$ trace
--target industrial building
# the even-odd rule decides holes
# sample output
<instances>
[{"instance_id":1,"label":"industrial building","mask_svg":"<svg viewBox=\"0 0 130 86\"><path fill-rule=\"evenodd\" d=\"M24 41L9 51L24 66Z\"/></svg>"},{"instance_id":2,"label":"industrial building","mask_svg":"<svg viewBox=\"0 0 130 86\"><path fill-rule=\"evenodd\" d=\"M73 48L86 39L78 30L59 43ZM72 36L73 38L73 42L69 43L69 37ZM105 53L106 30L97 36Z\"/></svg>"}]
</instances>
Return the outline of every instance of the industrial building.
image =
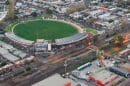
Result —
<instances>
[{"instance_id":1,"label":"industrial building","mask_svg":"<svg viewBox=\"0 0 130 86\"><path fill-rule=\"evenodd\" d=\"M32 85L33 86L76 86L77 84L77 83L67 78L62 78L59 74L55 74L51 76L46 79L43 80L37 83Z\"/></svg>"},{"instance_id":2,"label":"industrial building","mask_svg":"<svg viewBox=\"0 0 130 86\"><path fill-rule=\"evenodd\" d=\"M130 72L122 68L115 67L111 67L108 69L112 72L121 76L123 76L127 78L130 78Z\"/></svg>"},{"instance_id":3,"label":"industrial building","mask_svg":"<svg viewBox=\"0 0 130 86\"><path fill-rule=\"evenodd\" d=\"M130 71L130 64L129 63L125 63L125 64L122 65L122 64L118 66L120 67L127 70L129 73Z\"/></svg>"},{"instance_id":4,"label":"industrial building","mask_svg":"<svg viewBox=\"0 0 130 86\"><path fill-rule=\"evenodd\" d=\"M110 85L114 84L114 86L118 86L118 82L122 81L126 78L124 78L113 73L103 69L104 70L100 70L93 74L89 77L89 80L94 82L99 86L112 86Z\"/></svg>"},{"instance_id":5,"label":"industrial building","mask_svg":"<svg viewBox=\"0 0 130 86\"><path fill-rule=\"evenodd\" d=\"M128 79L126 80L119 84L121 85L118 86L129 86L130 84L130 79Z\"/></svg>"},{"instance_id":6,"label":"industrial building","mask_svg":"<svg viewBox=\"0 0 130 86\"><path fill-rule=\"evenodd\" d=\"M21 59L23 59L27 57L27 54L15 48L11 45L7 44L4 42L0 41L0 52L1 50L0 54L1 56L11 62L13 62L17 61Z\"/></svg>"}]
</instances>

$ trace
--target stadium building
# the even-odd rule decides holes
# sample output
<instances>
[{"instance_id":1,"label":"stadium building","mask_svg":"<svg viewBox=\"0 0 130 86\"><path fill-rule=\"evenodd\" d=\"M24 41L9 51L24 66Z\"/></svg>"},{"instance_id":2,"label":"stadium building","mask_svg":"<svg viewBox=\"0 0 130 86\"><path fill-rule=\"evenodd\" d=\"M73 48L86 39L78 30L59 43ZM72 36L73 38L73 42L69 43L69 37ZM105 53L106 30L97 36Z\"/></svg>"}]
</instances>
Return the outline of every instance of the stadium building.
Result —
<instances>
[{"instance_id":1,"label":"stadium building","mask_svg":"<svg viewBox=\"0 0 130 86\"><path fill-rule=\"evenodd\" d=\"M73 35L73 36L60 39L56 39L55 42L55 47L59 49L61 51L69 50L69 49L82 47L89 46L92 41L90 35L88 34L83 33L79 33L75 35Z\"/></svg>"},{"instance_id":2,"label":"stadium building","mask_svg":"<svg viewBox=\"0 0 130 86\"><path fill-rule=\"evenodd\" d=\"M35 32L32 33L32 32L30 32L32 34L35 34L31 36L32 37L33 36L33 38L37 38L33 40L29 40L23 37L21 37L15 33L14 33L15 30L13 29L19 25L20 25L20 24L18 24L13 26L12 32L7 32L7 33L5 33L5 35L8 40L13 42L13 44L17 44L23 47L29 47L30 48L30 47L33 47L36 52L37 53L41 52L42 50L43 52L48 52L49 51L50 52L50 51L54 51L54 52L57 51L57 52L59 51L62 52L62 51L66 51L70 49L73 49L73 48L83 48L83 47L86 47L92 44L92 38L93 38L93 35L89 33L84 32L83 29L78 26L78 25L76 25L70 22L67 22L62 20L45 20L45 23L46 21L52 21L51 24L53 24L54 25L54 22L58 22L59 25L61 23L60 27L58 27L58 28L62 28L62 29L60 29L60 31L62 33L54 32L54 33L56 33L56 34L53 34L53 31L57 31L57 27L56 28L52 27L50 24L51 27L53 28L53 29L50 29L50 31L47 31L52 33L46 33L47 34L47 36L50 35L49 37L54 39L53 40L51 39L46 40L46 39L42 39L37 37L40 34L36 32L41 32L41 30L36 31L34 30ZM22 32L17 32L21 34L21 33L24 34L23 36L25 36L26 35L27 38L29 34L25 34L25 32L22 31L20 28L20 31L22 31ZM28 22L26 23L26 22L23 22L21 23L21 26L19 26L23 28L22 26L24 26L24 24L27 24ZM44 28L44 26L46 26L46 24L43 25L43 27L39 26L38 27L41 28L41 29ZM42 42L39 43L39 42L37 42L37 40L43 40ZM42 25L44 20L43 21L42 20L40 20L40 23L42 23ZM53 35L57 38L54 38ZM69 35L66 35L66 34L69 34ZM36 37L34 37L34 35L35 35ZM66 24L65 26L64 24ZM49 26L49 25L47 25L47 26ZM55 25L56 27L57 25ZM44 31L43 29L42 31ZM51 30L53 30L52 32ZM64 31L66 31L65 33ZM57 33L59 34L57 35ZM51 36L50 34L52 34ZM61 38L60 36L62 36ZM24 31L25 31L25 28ZM35 22L35 20L34 21ZM33 27L31 26L31 27ZM66 26L68 26L66 27ZM36 27L36 28L38 28ZM43 32L43 33L45 33ZM41 34L41 35L43 35ZM37 20L36 20L37 21ZM30 21L29 21L30 22ZM53 23L52 22L53 22ZM48 24L48 23L47 23ZM62 25L63 25L63 26ZM48 28L48 27L47 27ZM48 30L48 29L47 29ZM54 29L54 30L53 29ZM56 30L55 29L56 29ZM72 29L72 30L71 30ZM18 30L19 31L19 30ZM46 30L45 30L46 31ZM58 30L59 31L59 30ZM63 30L63 31L62 31ZM56 35L56 36L55 35ZM64 35L64 36L63 36ZM59 38L58 38L59 37ZM31 38L30 38L31 39ZM35 41L36 40L36 41Z\"/></svg>"}]
</instances>

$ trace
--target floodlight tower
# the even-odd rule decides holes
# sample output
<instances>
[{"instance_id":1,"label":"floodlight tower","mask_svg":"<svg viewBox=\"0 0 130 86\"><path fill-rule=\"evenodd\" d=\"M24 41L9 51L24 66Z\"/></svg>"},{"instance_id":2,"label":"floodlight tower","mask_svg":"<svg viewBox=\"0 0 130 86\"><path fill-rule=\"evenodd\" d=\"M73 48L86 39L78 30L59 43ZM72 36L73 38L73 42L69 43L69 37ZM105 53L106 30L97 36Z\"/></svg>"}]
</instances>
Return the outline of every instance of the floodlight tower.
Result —
<instances>
[{"instance_id":1,"label":"floodlight tower","mask_svg":"<svg viewBox=\"0 0 130 86\"><path fill-rule=\"evenodd\" d=\"M68 67L67 61L66 59L64 63L65 71L65 75L67 71L67 65Z\"/></svg>"}]
</instances>

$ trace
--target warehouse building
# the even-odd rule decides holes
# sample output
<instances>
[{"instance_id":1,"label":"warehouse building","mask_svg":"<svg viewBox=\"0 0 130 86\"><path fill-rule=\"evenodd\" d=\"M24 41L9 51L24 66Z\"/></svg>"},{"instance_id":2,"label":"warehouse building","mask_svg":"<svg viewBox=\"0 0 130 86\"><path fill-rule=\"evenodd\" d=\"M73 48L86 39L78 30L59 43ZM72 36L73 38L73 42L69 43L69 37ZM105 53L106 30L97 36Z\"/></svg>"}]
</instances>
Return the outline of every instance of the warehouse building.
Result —
<instances>
[{"instance_id":1,"label":"warehouse building","mask_svg":"<svg viewBox=\"0 0 130 86\"><path fill-rule=\"evenodd\" d=\"M118 86L118 82L122 81L126 78L124 78L113 73L103 69L104 70L100 70L96 72L89 77L89 80L94 82L99 86L111 86L112 84L116 84L113 86Z\"/></svg>"},{"instance_id":2,"label":"warehouse building","mask_svg":"<svg viewBox=\"0 0 130 86\"><path fill-rule=\"evenodd\" d=\"M76 86L77 85L76 82L73 81L67 78L62 78L59 74L55 74L51 76L46 79L43 80L37 83L32 85L33 86Z\"/></svg>"},{"instance_id":3,"label":"warehouse building","mask_svg":"<svg viewBox=\"0 0 130 86\"><path fill-rule=\"evenodd\" d=\"M122 68L114 67L110 67L109 70L114 73L127 78L130 78L130 72Z\"/></svg>"}]
</instances>

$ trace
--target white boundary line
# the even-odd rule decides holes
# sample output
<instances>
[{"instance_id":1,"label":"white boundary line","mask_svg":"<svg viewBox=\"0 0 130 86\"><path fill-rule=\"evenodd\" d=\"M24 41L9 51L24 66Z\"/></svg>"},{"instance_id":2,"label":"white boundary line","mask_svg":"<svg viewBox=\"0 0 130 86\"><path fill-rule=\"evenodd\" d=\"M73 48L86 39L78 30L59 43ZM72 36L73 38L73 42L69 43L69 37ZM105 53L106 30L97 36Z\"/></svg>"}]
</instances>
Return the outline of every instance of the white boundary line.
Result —
<instances>
[{"instance_id":1,"label":"white boundary line","mask_svg":"<svg viewBox=\"0 0 130 86\"><path fill-rule=\"evenodd\" d=\"M52 19L47 19L41 18L44 20L46 20L57 21L71 25L77 29L79 31L77 32L83 33L84 31L81 27L69 21L62 20Z\"/></svg>"},{"instance_id":2,"label":"white boundary line","mask_svg":"<svg viewBox=\"0 0 130 86\"><path fill-rule=\"evenodd\" d=\"M42 19L28 20L28 21L18 23L13 26L11 32L16 36L27 41L33 42L35 41L31 41L18 36L14 33L14 30L17 25L31 21L45 20L55 21L64 23L69 24L73 26L77 29L79 33L83 33L83 29L79 26L71 22L63 20L50 19L46 19L42 18ZM17 40L15 41L19 41L19 42L21 41ZM21 44L23 44L22 42ZM25 42L25 44L26 44L26 43Z\"/></svg>"}]
</instances>

